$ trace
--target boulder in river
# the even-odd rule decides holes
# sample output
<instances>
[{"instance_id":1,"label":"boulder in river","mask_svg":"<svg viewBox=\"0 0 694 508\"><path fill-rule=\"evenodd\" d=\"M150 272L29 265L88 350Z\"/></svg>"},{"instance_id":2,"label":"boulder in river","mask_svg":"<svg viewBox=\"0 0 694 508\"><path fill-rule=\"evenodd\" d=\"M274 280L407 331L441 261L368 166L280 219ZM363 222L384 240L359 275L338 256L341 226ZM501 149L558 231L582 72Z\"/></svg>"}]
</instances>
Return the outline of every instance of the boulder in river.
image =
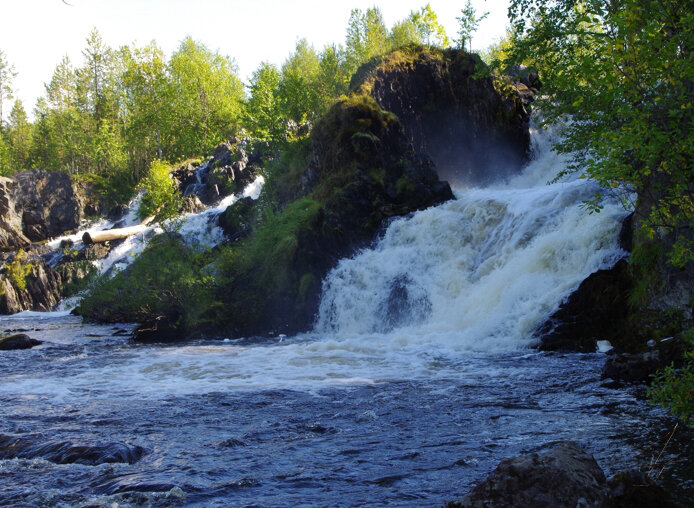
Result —
<instances>
[{"instance_id":1,"label":"boulder in river","mask_svg":"<svg viewBox=\"0 0 694 508\"><path fill-rule=\"evenodd\" d=\"M493 472L482 482L472 489L461 501L449 503L447 508L505 508L512 507L521 508L550 507L554 508L597 507L608 507L607 481L602 470L593 457L582 449L576 442L558 442L543 453L533 453L503 460Z\"/></svg>"},{"instance_id":2,"label":"boulder in river","mask_svg":"<svg viewBox=\"0 0 694 508\"><path fill-rule=\"evenodd\" d=\"M42 343L41 341L31 338L25 334L18 334L4 337L0 337L0 350L12 350L29 349Z\"/></svg>"}]
</instances>

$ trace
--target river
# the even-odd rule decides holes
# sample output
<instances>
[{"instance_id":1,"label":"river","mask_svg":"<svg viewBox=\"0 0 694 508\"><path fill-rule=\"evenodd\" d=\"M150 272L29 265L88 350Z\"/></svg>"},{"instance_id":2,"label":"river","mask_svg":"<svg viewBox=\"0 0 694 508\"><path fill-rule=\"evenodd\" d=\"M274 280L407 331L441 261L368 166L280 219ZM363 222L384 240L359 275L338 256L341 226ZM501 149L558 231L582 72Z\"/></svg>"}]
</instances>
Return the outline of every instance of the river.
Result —
<instances>
[{"instance_id":1,"label":"river","mask_svg":"<svg viewBox=\"0 0 694 508\"><path fill-rule=\"evenodd\" d=\"M574 439L592 453L608 475L648 464L658 442L675 424L667 413L646 403L639 388L617 390L604 387L600 376L605 354L545 354L535 350L532 332L587 275L626 256L617 243L620 219L626 214L617 201L606 197L601 214L592 214L578 205L597 191L593 184L576 178L545 185L565 161L548 150L548 141L536 135L536 156L523 173L508 182L483 189L456 189L457 200L393 221L375 245L341 262L324 280L321 306L312 332L293 337L275 336L191 342L174 345L136 345L127 336L133 325L93 325L65 312L20 314L0 318L0 331L25 333L45 342L31 350L7 352L0 357L0 504L11 506L436 506L457 498L507 456L538 450L557 440ZM681 459L666 466L662 480L681 499L693 502L692 432L680 429L660 460Z\"/></svg>"}]
</instances>

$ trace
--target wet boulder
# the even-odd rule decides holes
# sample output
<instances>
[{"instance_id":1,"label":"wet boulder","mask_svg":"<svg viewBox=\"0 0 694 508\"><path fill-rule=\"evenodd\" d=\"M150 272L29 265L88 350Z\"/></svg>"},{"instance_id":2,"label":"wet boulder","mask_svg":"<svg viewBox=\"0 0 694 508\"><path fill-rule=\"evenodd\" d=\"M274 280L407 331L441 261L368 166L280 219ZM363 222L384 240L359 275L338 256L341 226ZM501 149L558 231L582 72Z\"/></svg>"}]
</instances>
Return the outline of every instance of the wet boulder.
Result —
<instances>
[{"instance_id":1,"label":"wet boulder","mask_svg":"<svg viewBox=\"0 0 694 508\"><path fill-rule=\"evenodd\" d=\"M0 350L12 350L29 349L42 343L41 341L31 338L25 334L18 334L4 337L0 337Z\"/></svg>"},{"instance_id":2,"label":"wet boulder","mask_svg":"<svg viewBox=\"0 0 694 508\"><path fill-rule=\"evenodd\" d=\"M448 503L448 508L501 508L514 507L518 508L551 507L555 508L598 507L609 507L607 484L604 473L593 457L585 451L575 442L558 442L542 453L532 453L502 460L496 469L486 479L476 486L458 502Z\"/></svg>"},{"instance_id":3,"label":"wet boulder","mask_svg":"<svg viewBox=\"0 0 694 508\"><path fill-rule=\"evenodd\" d=\"M199 213L205 210L206 207L195 193L193 193L185 196L183 199L182 211L186 213Z\"/></svg>"},{"instance_id":4,"label":"wet boulder","mask_svg":"<svg viewBox=\"0 0 694 508\"><path fill-rule=\"evenodd\" d=\"M619 352L614 350L610 351L602 371L602 379L611 379L619 383L634 384L650 383L652 375L670 365L681 367L684 363L684 345L680 337L670 337L659 341L652 341L648 351L642 352Z\"/></svg>"},{"instance_id":5,"label":"wet boulder","mask_svg":"<svg viewBox=\"0 0 694 508\"><path fill-rule=\"evenodd\" d=\"M240 192L256 178L257 168L250 164L250 158L248 141L233 138L228 141L217 146L208 164L209 168L206 182L209 192L215 191L221 197Z\"/></svg>"},{"instance_id":6,"label":"wet boulder","mask_svg":"<svg viewBox=\"0 0 694 508\"><path fill-rule=\"evenodd\" d=\"M41 458L57 464L79 464L92 466L109 463L123 463L132 464L136 462L147 453L145 449L139 446L128 445L121 443L112 443L92 445L82 445L64 441L42 443L38 437L28 437L0 435L0 459L6 459L21 458L26 459Z\"/></svg>"}]
</instances>

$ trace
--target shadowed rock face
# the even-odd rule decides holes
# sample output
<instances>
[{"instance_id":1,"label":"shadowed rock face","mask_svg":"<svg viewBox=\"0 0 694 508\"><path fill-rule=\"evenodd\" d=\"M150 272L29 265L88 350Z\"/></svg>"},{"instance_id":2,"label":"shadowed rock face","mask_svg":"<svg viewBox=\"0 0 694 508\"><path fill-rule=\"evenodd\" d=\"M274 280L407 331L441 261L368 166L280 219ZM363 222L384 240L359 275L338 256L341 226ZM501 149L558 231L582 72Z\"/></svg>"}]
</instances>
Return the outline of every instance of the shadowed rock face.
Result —
<instances>
[{"instance_id":1,"label":"shadowed rock face","mask_svg":"<svg viewBox=\"0 0 694 508\"><path fill-rule=\"evenodd\" d=\"M102 205L91 201L86 197L87 193L83 187L73 182L68 174L41 170L32 170L19 173L11 178L0 177L0 251L9 251L28 248L31 242L39 242L62 234L67 231L78 228L84 216L97 215L101 210Z\"/></svg>"},{"instance_id":2,"label":"shadowed rock face","mask_svg":"<svg viewBox=\"0 0 694 508\"><path fill-rule=\"evenodd\" d=\"M463 186L484 184L514 174L527 159L529 148L529 104L535 92L524 84L513 82L509 78L473 77L482 64L478 57L458 50L439 51L421 48L404 48L400 51L365 65L355 76L352 86L358 90L370 94L383 109L393 112L400 119L407 137L417 152L425 152L431 157L441 178L456 186Z\"/></svg>"}]
</instances>

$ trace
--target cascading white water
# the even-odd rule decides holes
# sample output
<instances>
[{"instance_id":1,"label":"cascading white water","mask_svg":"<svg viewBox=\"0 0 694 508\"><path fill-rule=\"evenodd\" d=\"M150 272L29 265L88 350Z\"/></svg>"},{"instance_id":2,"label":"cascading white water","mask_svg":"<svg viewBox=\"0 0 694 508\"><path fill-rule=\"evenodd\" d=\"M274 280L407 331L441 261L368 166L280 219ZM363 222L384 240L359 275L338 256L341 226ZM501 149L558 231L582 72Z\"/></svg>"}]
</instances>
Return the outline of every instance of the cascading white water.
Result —
<instances>
[{"instance_id":1,"label":"cascading white water","mask_svg":"<svg viewBox=\"0 0 694 508\"><path fill-rule=\"evenodd\" d=\"M222 199L216 204L199 213L188 213L174 220L181 221L179 232L190 245L208 248L213 247L224 240L223 232L214 219L228 207L242 197L250 197L255 200L259 197L264 181L264 177L260 176L248 185L240 195L232 194ZM153 236L164 231L158 224L154 224L139 234L128 237L120 244L111 250L108 256L96 262L100 273L105 273L113 268L122 269L129 265L145 248ZM91 224L89 228L73 234L54 239L48 244L56 250L64 240L69 240L76 244L81 243L84 233L106 230L115 226L113 222L104 219ZM137 211L142 198L141 192L128 204L128 212L119 222L119 227L126 227L138 224Z\"/></svg>"},{"instance_id":2,"label":"cascading white water","mask_svg":"<svg viewBox=\"0 0 694 508\"><path fill-rule=\"evenodd\" d=\"M533 331L583 279L596 270L611 266L625 254L618 246L618 231L625 212L617 200L605 199L603 212L592 215L578 205L598 192L595 185L577 177L546 185L566 164L562 158L549 150L548 134L533 132L536 145L533 160L518 177L505 184L482 189L457 189L457 200L393 221L377 245L341 262L325 279L316 329L319 333L342 336L358 334L391 333L404 343L433 342L459 349L494 351L514 349L531 344Z\"/></svg>"},{"instance_id":3,"label":"cascading white water","mask_svg":"<svg viewBox=\"0 0 694 508\"><path fill-rule=\"evenodd\" d=\"M392 222L377 245L341 262L326 278L314 332L296 337L253 338L157 349L132 349L102 365L57 378L17 381L7 390L60 395L87 389L98 379L106 393L135 392L156 398L170 394L198 394L230 390L282 388L314 390L322 387L373 383L396 379L461 379L511 375L508 366L497 372L488 359L500 354L534 355L523 350L533 343L532 332L582 280L597 269L608 267L624 255L617 242L620 220L626 213L616 200L605 199L603 212L593 215L578 205L597 191L593 183L577 178L546 185L566 162L551 151L545 134L534 132L535 158L522 173L506 184L482 189L457 189L457 199ZM180 228L191 242L208 221L202 213Z\"/></svg>"}]
</instances>

